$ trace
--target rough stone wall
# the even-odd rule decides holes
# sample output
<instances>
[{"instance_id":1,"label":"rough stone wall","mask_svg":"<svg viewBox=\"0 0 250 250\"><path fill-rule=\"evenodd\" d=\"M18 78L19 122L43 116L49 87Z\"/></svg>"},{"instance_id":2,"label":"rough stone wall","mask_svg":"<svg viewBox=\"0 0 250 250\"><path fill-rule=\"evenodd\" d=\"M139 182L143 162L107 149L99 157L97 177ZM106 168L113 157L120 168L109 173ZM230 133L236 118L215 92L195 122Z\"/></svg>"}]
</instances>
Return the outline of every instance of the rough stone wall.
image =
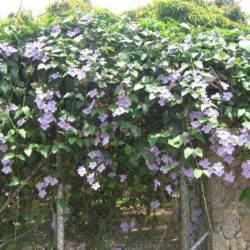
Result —
<instances>
[{"instance_id":1,"label":"rough stone wall","mask_svg":"<svg viewBox=\"0 0 250 250\"><path fill-rule=\"evenodd\" d=\"M234 161L230 167L231 170L235 172L236 178L234 183L229 183L218 177L214 176L210 179L206 180L205 185L206 194L210 216L213 228L212 234L209 240L208 250L250 250L250 211L247 210L244 202L239 202L239 198L242 191L247 185L247 180L241 174L241 160L239 159Z\"/></svg>"}]
</instances>

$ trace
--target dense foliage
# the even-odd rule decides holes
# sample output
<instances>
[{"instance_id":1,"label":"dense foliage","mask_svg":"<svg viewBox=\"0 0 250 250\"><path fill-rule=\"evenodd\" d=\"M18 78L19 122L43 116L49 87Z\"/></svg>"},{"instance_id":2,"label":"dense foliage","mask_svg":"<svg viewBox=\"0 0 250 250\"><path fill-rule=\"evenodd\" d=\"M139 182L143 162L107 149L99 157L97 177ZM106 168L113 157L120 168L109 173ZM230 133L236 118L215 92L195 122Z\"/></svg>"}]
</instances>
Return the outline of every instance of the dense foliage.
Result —
<instances>
[{"instance_id":1,"label":"dense foliage","mask_svg":"<svg viewBox=\"0 0 250 250\"><path fill-rule=\"evenodd\" d=\"M66 210L67 215L71 214L80 219L82 224L76 228L71 216L67 217L67 224L75 238L82 237L78 232L88 232L88 226L96 227L96 240L111 232L109 226L115 217L121 217L125 207L146 207L147 213L158 208L177 186L181 173L191 180L206 175L217 175L232 183L235 175L229 167L239 150L243 156L241 174L250 179L250 165L248 159L250 119L249 94L250 87L249 66L250 39L248 29L237 29L233 31L197 29L184 23L161 23L153 21L132 22L102 11L71 15L61 20L50 19L42 26L33 24L24 29L1 28L3 40L0 44L0 148L1 154L0 203L3 204L16 187L22 187L18 199L14 199L9 207L1 210L1 240L7 240L27 230L37 220L37 211L46 218L40 221L42 231L50 227L57 183L64 183L66 196L60 203ZM142 215L121 223L121 230L128 231L135 227L154 226L157 222L153 219ZM219 162L209 158L207 153L210 149L220 158ZM53 234L41 237L35 236L38 241L52 241ZM90 247L92 242L86 242ZM249 203L250 197L246 195Z\"/></svg>"},{"instance_id":2,"label":"dense foliage","mask_svg":"<svg viewBox=\"0 0 250 250\"><path fill-rule=\"evenodd\" d=\"M171 18L178 21L183 22L187 22L192 24L196 26L216 27L227 28L233 28L243 26L240 24L246 24L246 14L236 5L225 9L223 4L223 8L219 8L215 5L211 5L208 1L182 0L155 0L152 4L148 4L144 6L137 8L133 10L129 10L122 13L127 15L134 20L139 20L152 17L156 18L161 21L166 22Z\"/></svg>"}]
</instances>

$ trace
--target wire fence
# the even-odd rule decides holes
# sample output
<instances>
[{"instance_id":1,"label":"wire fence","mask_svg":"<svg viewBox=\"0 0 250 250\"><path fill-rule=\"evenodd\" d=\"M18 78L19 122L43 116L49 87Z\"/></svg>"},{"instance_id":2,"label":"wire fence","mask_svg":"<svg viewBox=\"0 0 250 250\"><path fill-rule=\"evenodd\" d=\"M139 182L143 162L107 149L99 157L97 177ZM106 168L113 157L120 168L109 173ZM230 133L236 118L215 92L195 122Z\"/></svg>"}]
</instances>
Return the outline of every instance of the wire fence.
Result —
<instances>
[{"instance_id":1,"label":"wire fence","mask_svg":"<svg viewBox=\"0 0 250 250\"><path fill-rule=\"evenodd\" d=\"M64 193L67 206L61 203L58 206L58 191L60 196L60 184L56 195L48 197L46 200L33 199L28 195L18 196L5 211L9 221L1 219L1 234L6 235L13 235L8 239L0 239L0 249L20 249L24 250L37 249L115 249L126 249L130 250L151 249L179 249L179 224L173 221L173 212L179 199L175 196L161 205L157 210L149 211L144 207L139 204L125 208L118 203L113 207L98 206L98 201L94 204L85 200L72 204L70 202L74 196L76 191L72 189L64 188ZM83 202L86 205L82 206ZM13 217L9 216L12 213Z\"/></svg>"}]
</instances>

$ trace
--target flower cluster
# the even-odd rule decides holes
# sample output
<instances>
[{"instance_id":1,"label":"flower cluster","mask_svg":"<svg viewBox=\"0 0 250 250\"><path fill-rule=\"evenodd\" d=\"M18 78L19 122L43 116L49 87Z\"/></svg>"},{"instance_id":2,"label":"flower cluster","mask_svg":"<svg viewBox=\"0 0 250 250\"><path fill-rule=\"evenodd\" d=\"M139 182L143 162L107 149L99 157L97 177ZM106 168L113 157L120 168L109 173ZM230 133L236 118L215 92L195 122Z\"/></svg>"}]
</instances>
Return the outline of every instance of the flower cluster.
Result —
<instances>
[{"instance_id":1,"label":"flower cluster","mask_svg":"<svg viewBox=\"0 0 250 250\"><path fill-rule=\"evenodd\" d=\"M250 160L246 160L248 161L243 162L241 166L243 170L242 173L242 175L246 176L245 177L245 178L250 179Z\"/></svg>"},{"instance_id":2,"label":"flower cluster","mask_svg":"<svg viewBox=\"0 0 250 250\"><path fill-rule=\"evenodd\" d=\"M17 52L17 49L16 49L8 44L8 43L5 42L5 43L0 44L0 53L2 53L6 56L8 57L12 55L13 53Z\"/></svg>"},{"instance_id":3,"label":"flower cluster","mask_svg":"<svg viewBox=\"0 0 250 250\"><path fill-rule=\"evenodd\" d=\"M193 246L195 237L194 237L195 235L194 234L198 229L197 223L202 213L202 209L200 208L195 210L194 209L194 214L189 224L188 229L189 227L189 232L191 236L190 239L190 245Z\"/></svg>"},{"instance_id":4,"label":"flower cluster","mask_svg":"<svg viewBox=\"0 0 250 250\"><path fill-rule=\"evenodd\" d=\"M90 185L93 190L96 190L100 188L100 184L97 180L96 182L95 176L97 179L99 175L105 170L107 165L111 165L113 163L110 161L105 159L101 151L99 150L95 150L88 153L89 158L87 161L87 166L89 167L82 166L78 167L77 171L79 176L83 177L84 176L86 175L88 184Z\"/></svg>"},{"instance_id":5,"label":"flower cluster","mask_svg":"<svg viewBox=\"0 0 250 250\"><path fill-rule=\"evenodd\" d=\"M136 226L136 222L133 220L131 220L130 223L126 222L122 222L120 226L124 232L127 232L132 229Z\"/></svg>"},{"instance_id":6,"label":"flower cluster","mask_svg":"<svg viewBox=\"0 0 250 250\"><path fill-rule=\"evenodd\" d=\"M58 182L57 178L54 178L50 176L46 176L48 177L44 177L43 181L40 182L36 184L36 188L37 188L39 192L39 196L42 198L43 198L47 195L46 188L49 186L55 186Z\"/></svg>"},{"instance_id":7,"label":"flower cluster","mask_svg":"<svg viewBox=\"0 0 250 250\"><path fill-rule=\"evenodd\" d=\"M40 36L42 37L38 37L37 41L35 41L32 43L27 43L25 46L24 57L30 58L34 61L37 60L41 60L39 61L45 62L49 60L49 58L46 54L46 50L48 50L51 48L49 47L44 48L44 47L46 44L46 40L47 40L46 36Z\"/></svg>"},{"instance_id":8,"label":"flower cluster","mask_svg":"<svg viewBox=\"0 0 250 250\"><path fill-rule=\"evenodd\" d=\"M53 100L54 95L56 94L60 96L60 93L55 93L54 91L50 90L48 90L45 94L43 91L41 87L38 88L37 87L35 92L36 94L35 102L38 108L39 109L44 111L44 113L42 117L38 118L40 125L43 130L47 130L52 122L56 122L56 119L53 114L55 113L57 109L55 100Z\"/></svg>"}]
</instances>

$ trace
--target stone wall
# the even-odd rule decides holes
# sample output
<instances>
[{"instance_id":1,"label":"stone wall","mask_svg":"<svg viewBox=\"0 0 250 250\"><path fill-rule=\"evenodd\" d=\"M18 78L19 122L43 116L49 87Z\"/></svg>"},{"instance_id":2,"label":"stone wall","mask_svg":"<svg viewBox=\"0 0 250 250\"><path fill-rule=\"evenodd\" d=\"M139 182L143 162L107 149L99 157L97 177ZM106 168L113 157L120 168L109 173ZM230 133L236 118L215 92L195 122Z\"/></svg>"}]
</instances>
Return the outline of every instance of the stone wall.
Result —
<instances>
[{"instance_id":1,"label":"stone wall","mask_svg":"<svg viewBox=\"0 0 250 250\"><path fill-rule=\"evenodd\" d=\"M205 189L208 205L211 220L213 228L212 234L209 240L208 250L250 250L250 211L247 210L244 202L239 202L239 198L242 191L247 185L247 181L245 177L241 175L241 160L239 159L234 161L230 168L231 170L235 172L236 178L233 184L225 181L221 178L214 176L210 179L206 180L205 185Z\"/></svg>"}]
</instances>

